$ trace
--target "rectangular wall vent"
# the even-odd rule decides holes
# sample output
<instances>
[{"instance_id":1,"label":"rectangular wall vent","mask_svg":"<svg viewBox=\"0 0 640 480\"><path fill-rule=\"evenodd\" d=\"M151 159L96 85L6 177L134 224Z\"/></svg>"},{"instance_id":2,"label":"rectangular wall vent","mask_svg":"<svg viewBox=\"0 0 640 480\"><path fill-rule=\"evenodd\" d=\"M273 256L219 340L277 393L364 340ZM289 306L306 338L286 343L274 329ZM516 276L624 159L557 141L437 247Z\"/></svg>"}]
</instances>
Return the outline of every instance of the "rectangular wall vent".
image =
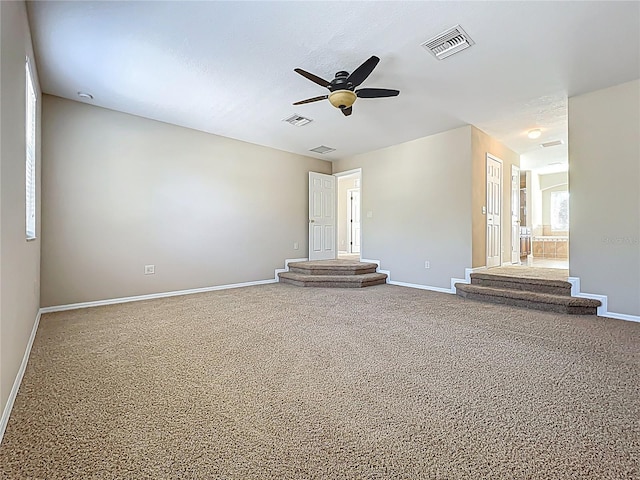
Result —
<instances>
[{"instance_id":1,"label":"rectangular wall vent","mask_svg":"<svg viewBox=\"0 0 640 480\"><path fill-rule=\"evenodd\" d=\"M459 24L453 27L421 44L425 48L435 57L440 60L441 60L472 46L475 43L462 28Z\"/></svg>"},{"instance_id":2,"label":"rectangular wall vent","mask_svg":"<svg viewBox=\"0 0 640 480\"><path fill-rule=\"evenodd\" d=\"M329 153L335 151L335 149L333 148L322 145L315 148L308 150L310 151L321 154L324 154Z\"/></svg>"},{"instance_id":3,"label":"rectangular wall vent","mask_svg":"<svg viewBox=\"0 0 640 480\"><path fill-rule=\"evenodd\" d=\"M565 143L561 140L556 140L554 141L546 142L539 145L543 148L546 148L561 145Z\"/></svg>"},{"instance_id":4,"label":"rectangular wall vent","mask_svg":"<svg viewBox=\"0 0 640 480\"><path fill-rule=\"evenodd\" d=\"M283 119L283 122L284 121L291 124L295 126L303 126L308 124L312 122L314 120L295 114L293 114L293 115L287 118Z\"/></svg>"}]
</instances>

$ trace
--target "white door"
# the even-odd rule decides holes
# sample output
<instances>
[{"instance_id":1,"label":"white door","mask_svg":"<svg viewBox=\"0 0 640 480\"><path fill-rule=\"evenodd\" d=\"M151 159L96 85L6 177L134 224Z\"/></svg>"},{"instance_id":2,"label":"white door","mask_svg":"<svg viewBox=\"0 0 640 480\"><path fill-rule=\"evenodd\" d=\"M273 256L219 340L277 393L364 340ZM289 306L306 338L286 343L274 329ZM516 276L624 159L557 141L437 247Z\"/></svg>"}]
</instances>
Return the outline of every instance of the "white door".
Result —
<instances>
[{"instance_id":1,"label":"white door","mask_svg":"<svg viewBox=\"0 0 640 480\"><path fill-rule=\"evenodd\" d=\"M520 197L520 168L516 166L512 166L511 171L511 262L514 264L520 264Z\"/></svg>"},{"instance_id":2,"label":"white door","mask_svg":"<svg viewBox=\"0 0 640 480\"><path fill-rule=\"evenodd\" d=\"M309 172L309 260L317 260L336 259L335 238L336 234L335 229L336 224L335 213L336 185L335 177L331 175L327 175L314 172Z\"/></svg>"},{"instance_id":3,"label":"white door","mask_svg":"<svg viewBox=\"0 0 640 480\"><path fill-rule=\"evenodd\" d=\"M361 233L360 210L360 189L353 189L347 191L348 198L347 199L349 208L348 215L348 223L349 221L348 230L349 234L348 238L349 244L349 253L360 253L360 237Z\"/></svg>"},{"instance_id":4,"label":"white door","mask_svg":"<svg viewBox=\"0 0 640 480\"><path fill-rule=\"evenodd\" d=\"M486 245L487 258L486 267L493 267L501 265L501 186L502 164L498 159L487 155L486 165L487 177L487 208L486 212L487 226L487 247Z\"/></svg>"}]
</instances>

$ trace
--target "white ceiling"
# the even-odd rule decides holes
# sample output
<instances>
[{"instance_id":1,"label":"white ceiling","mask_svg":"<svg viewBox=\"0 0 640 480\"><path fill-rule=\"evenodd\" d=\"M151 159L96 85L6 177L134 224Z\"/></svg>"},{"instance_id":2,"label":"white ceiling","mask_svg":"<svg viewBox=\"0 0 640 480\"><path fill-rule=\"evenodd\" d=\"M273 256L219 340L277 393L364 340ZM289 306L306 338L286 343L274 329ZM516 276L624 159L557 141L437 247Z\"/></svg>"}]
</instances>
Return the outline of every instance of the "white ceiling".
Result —
<instances>
[{"instance_id":1,"label":"white ceiling","mask_svg":"<svg viewBox=\"0 0 640 480\"><path fill-rule=\"evenodd\" d=\"M567 97L640 78L640 2L453 2L309 2L176 2L67 2L47 1L28 3L42 91L78 101L77 91L93 93L91 104L317 158L333 160L389 146L468 124L475 125L525 156L523 160L543 167L561 157L566 163L567 127ZM293 72L297 66L330 81L338 70L352 71L373 54L382 60L362 86L400 89L399 97L356 100L353 116L345 117L326 101L293 107L292 102L324 94L328 91ZM477 44L471 48L439 62L419 44L459 23ZM295 113L315 120L305 127L295 127L281 120ZM566 143L543 152L539 143L558 139ZM323 144L337 151L322 156L308 150ZM526 131L539 127L544 133L537 141L526 138Z\"/></svg>"}]
</instances>

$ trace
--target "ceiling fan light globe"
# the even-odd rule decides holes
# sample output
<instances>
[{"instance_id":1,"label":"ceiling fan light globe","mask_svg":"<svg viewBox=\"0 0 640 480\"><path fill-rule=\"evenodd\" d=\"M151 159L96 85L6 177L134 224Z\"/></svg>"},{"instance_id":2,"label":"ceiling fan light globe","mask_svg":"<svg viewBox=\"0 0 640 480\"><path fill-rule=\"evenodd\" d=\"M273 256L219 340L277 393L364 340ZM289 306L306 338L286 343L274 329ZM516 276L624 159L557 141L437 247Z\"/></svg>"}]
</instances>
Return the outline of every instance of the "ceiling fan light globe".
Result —
<instances>
[{"instance_id":1,"label":"ceiling fan light globe","mask_svg":"<svg viewBox=\"0 0 640 480\"><path fill-rule=\"evenodd\" d=\"M353 104L357 98L356 94L350 90L336 90L330 94L328 99L333 106L340 109L347 108L353 105Z\"/></svg>"}]
</instances>

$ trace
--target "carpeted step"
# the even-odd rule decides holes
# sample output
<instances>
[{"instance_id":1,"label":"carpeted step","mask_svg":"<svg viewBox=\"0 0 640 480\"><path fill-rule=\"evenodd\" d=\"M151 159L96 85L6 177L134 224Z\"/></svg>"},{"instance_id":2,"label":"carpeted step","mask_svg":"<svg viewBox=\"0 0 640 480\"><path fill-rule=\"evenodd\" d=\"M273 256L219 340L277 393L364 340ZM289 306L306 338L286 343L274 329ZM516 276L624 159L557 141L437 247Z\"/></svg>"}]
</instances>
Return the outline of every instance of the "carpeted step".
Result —
<instances>
[{"instance_id":1,"label":"carpeted step","mask_svg":"<svg viewBox=\"0 0 640 480\"><path fill-rule=\"evenodd\" d=\"M287 272L278 273L280 282L303 287L324 287L347 288L359 288L382 284L386 283L387 275L382 273L369 273L353 275L344 274L334 275L321 274L319 275L311 275L298 273L291 271Z\"/></svg>"},{"instance_id":2,"label":"carpeted step","mask_svg":"<svg viewBox=\"0 0 640 480\"><path fill-rule=\"evenodd\" d=\"M486 273L471 273L471 284L476 285L501 289L507 289L532 292L566 296L571 296L571 284L567 281L546 279L542 278L519 277Z\"/></svg>"},{"instance_id":3,"label":"carpeted step","mask_svg":"<svg viewBox=\"0 0 640 480\"><path fill-rule=\"evenodd\" d=\"M534 309L560 313L584 315L595 315L601 302L597 300L584 298L533 292L510 289L497 288L471 284L467 284L455 283L457 295L465 298Z\"/></svg>"},{"instance_id":4,"label":"carpeted step","mask_svg":"<svg viewBox=\"0 0 640 480\"><path fill-rule=\"evenodd\" d=\"M300 262L292 262L288 264L289 271L292 272L309 275L361 275L371 273L375 273L378 266L374 263L362 262L350 260L337 260L308 261Z\"/></svg>"}]
</instances>

